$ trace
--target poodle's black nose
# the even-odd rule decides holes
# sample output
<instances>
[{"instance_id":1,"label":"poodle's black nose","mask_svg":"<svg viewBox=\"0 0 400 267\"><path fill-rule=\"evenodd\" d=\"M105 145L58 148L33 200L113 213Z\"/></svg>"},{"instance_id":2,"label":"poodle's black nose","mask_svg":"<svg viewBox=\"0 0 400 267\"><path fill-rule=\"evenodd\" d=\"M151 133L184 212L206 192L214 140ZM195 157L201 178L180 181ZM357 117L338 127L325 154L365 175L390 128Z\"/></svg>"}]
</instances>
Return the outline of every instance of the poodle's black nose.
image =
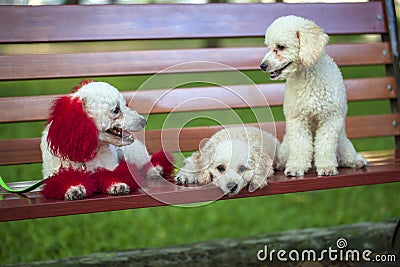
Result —
<instances>
[{"instance_id":1,"label":"poodle's black nose","mask_svg":"<svg viewBox=\"0 0 400 267\"><path fill-rule=\"evenodd\" d=\"M267 71L268 65L267 64L263 62L260 66L260 67L263 71Z\"/></svg>"},{"instance_id":2,"label":"poodle's black nose","mask_svg":"<svg viewBox=\"0 0 400 267\"><path fill-rule=\"evenodd\" d=\"M141 119L141 121L139 123L142 128L144 128L145 127L147 123L146 119L142 118L144 119Z\"/></svg>"},{"instance_id":3,"label":"poodle's black nose","mask_svg":"<svg viewBox=\"0 0 400 267\"><path fill-rule=\"evenodd\" d=\"M238 184L234 182L229 182L227 185L227 189L231 192L229 193L234 193L237 189L238 188Z\"/></svg>"}]
</instances>

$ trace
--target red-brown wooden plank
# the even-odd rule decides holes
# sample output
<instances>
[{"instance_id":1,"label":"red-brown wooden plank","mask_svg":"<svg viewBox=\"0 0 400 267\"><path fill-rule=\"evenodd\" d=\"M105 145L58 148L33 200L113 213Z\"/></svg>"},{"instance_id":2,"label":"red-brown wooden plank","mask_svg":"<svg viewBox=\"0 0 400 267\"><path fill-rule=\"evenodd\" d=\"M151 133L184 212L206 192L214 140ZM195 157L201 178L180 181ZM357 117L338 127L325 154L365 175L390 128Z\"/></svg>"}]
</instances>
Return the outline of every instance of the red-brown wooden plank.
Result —
<instances>
[{"instance_id":1,"label":"red-brown wooden plank","mask_svg":"<svg viewBox=\"0 0 400 267\"><path fill-rule=\"evenodd\" d=\"M262 36L267 26L277 17L292 14L305 17L314 20L319 24L330 34L357 33L380 33L388 31L384 21L376 18L378 14L384 15L381 2L369 2L368 3L328 4L315 3L311 4L223 4L201 5L117 5L95 6L0 6L0 42L37 42L111 40L179 38L230 37ZM9 30L17 27L19 30Z\"/></svg>"},{"instance_id":2,"label":"red-brown wooden plank","mask_svg":"<svg viewBox=\"0 0 400 267\"><path fill-rule=\"evenodd\" d=\"M42 162L42 159L40 147L40 138L27 138L23 139L0 140L0 165L5 165L23 163L35 163Z\"/></svg>"},{"instance_id":3,"label":"red-brown wooden plank","mask_svg":"<svg viewBox=\"0 0 400 267\"><path fill-rule=\"evenodd\" d=\"M263 47L241 47L239 48L215 48L164 50L154 50L118 52L79 53L73 54L41 54L19 55L6 55L0 56L0 80L11 80L45 78L83 77L142 74L152 74L160 72L167 73L177 73L219 71L226 71L231 68L241 70L252 70L259 69L259 65L267 50ZM367 44L339 44L329 45L326 50L339 65L345 66L379 64L390 64L392 60L389 43L369 43ZM389 51L385 56L382 52L383 50Z\"/></svg>"},{"instance_id":4,"label":"red-brown wooden plank","mask_svg":"<svg viewBox=\"0 0 400 267\"><path fill-rule=\"evenodd\" d=\"M168 129L147 131L137 133L138 138L145 141L146 147L152 152L161 150L162 149L173 152L180 151L189 151L198 149L199 142L203 139L208 138L223 127L227 127L227 125L223 126L213 126L197 127L178 129ZM393 126L393 121L400 122L400 114L385 114L383 115L357 116L346 117L346 130L349 138L362 138L380 136L395 136L400 135L400 126ZM247 124L253 126L260 127L265 130L272 133L276 133L277 137L281 140L285 132L285 122L262 122L258 124Z\"/></svg>"},{"instance_id":5,"label":"red-brown wooden plank","mask_svg":"<svg viewBox=\"0 0 400 267\"><path fill-rule=\"evenodd\" d=\"M127 103L131 103L131 107L143 114L172 112L193 111L233 108L265 107L267 102L271 106L279 106L283 104L284 83L272 83L273 84L237 85L220 87L214 86L209 87L187 88L178 88L171 90L159 89L161 90L150 90L135 92L124 92ZM348 101L352 101L382 99L395 99L397 94L394 77L382 77L376 78L348 79L344 81L347 91L347 97ZM387 90L390 84L392 90ZM269 79L267 75L265 79Z\"/></svg>"},{"instance_id":6,"label":"red-brown wooden plank","mask_svg":"<svg viewBox=\"0 0 400 267\"><path fill-rule=\"evenodd\" d=\"M39 96L28 96L8 97L4 97L0 98L0 117L0 122L12 122L35 121L46 120L48 117L50 108L53 102L57 98L62 96L60 95L43 95Z\"/></svg>"},{"instance_id":7,"label":"red-brown wooden plank","mask_svg":"<svg viewBox=\"0 0 400 267\"><path fill-rule=\"evenodd\" d=\"M345 85L347 92L347 97L348 101L372 100L377 99L396 99L398 94L394 77L387 77L375 78L353 79L348 79L344 80Z\"/></svg>"},{"instance_id":8,"label":"red-brown wooden plank","mask_svg":"<svg viewBox=\"0 0 400 267\"><path fill-rule=\"evenodd\" d=\"M309 191L354 186L378 184L396 182L400 182L400 164L399 159L388 159L374 163L372 162L367 168L357 170L346 168L339 168L340 175L336 176L321 177L317 177L313 170L302 179L294 179L286 181L280 181L270 182L265 188L257 190L253 193L249 193L246 188L234 198L222 197L220 190L214 187L205 186L201 187L187 187L177 186L166 182L160 185L160 182L150 182L144 185L145 190L121 196L97 195L83 200L69 201L50 200L42 197L39 192L28 193L24 197L15 197L14 195L2 193L3 200L0 201L0 221L18 220L36 218L68 215L138 208L209 201L220 199L229 199ZM274 180L284 180L282 170L274 175Z\"/></svg>"},{"instance_id":9,"label":"red-brown wooden plank","mask_svg":"<svg viewBox=\"0 0 400 267\"><path fill-rule=\"evenodd\" d=\"M159 130L148 130L144 132L136 133L137 138L141 140L145 140L145 144L150 153L163 149L170 152L185 151L189 151L198 149L199 142L204 138L208 138L214 133L223 127L221 126L206 126L202 127L195 127L179 129L175 128ZM400 114L385 114L383 115L357 116L349 117L345 120L347 125L346 130L350 138L361 138L379 136L396 136L400 135L400 126L393 126L393 121L400 121ZM0 165L19 164L35 162L41 162L40 142L40 138L28 138L26 139L0 140ZM285 130L285 122L266 122L258 124L248 124L259 127L274 134L276 126L277 137L281 140Z\"/></svg>"},{"instance_id":10,"label":"red-brown wooden plank","mask_svg":"<svg viewBox=\"0 0 400 267\"><path fill-rule=\"evenodd\" d=\"M213 86L209 87L185 88L150 90L131 91L123 92L125 98L130 107L142 114L190 111L223 109L230 108L261 107L265 106L267 102L271 106L277 106L282 105L283 99L284 83L274 83L272 84L244 85L237 85L221 87ZM59 95L43 95L41 96L5 97L0 99L0 122L40 121L48 119L48 114L51 104ZM347 92L348 101L368 100L379 99L394 99L398 96L393 77L376 78L351 79L345 80ZM392 90L388 90L388 85L392 85ZM213 99L217 101L205 101L205 99ZM181 103L191 103L184 105Z\"/></svg>"},{"instance_id":11,"label":"red-brown wooden plank","mask_svg":"<svg viewBox=\"0 0 400 267\"><path fill-rule=\"evenodd\" d=\"M209 87L167 89L134 91L122 92L129 106L142 114L189 111L208 110L232 108L257 107L263 107L267 101L270 106L277 106L282 105L283 99L284 83L276 83L272 84L244 85L237 85L222 87L213 86ZM6 97L0 99L0 122L38 121L47 119L50 106L53 101L61 95L44 95L42 96ZM347 91L348 101L368 100L379 99L394 99L398 96L393 77L382 77L380 78L374 78L352 79L345 80ZM219 101L201 101L206 98L218 100ZM181 104L189 101L191 105L183 105ZM392 87L392 91L387 89L390 84Z\"/></svg>"}]
</instances>

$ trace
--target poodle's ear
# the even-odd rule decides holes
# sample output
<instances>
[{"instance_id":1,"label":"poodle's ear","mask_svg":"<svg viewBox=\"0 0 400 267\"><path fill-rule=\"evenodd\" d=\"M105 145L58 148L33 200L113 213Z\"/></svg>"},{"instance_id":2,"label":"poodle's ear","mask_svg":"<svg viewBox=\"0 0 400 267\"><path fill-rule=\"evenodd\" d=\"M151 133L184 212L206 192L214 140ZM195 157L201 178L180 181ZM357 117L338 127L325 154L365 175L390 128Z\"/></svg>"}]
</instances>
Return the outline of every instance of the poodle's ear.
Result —
<instances>
[{"instance_id":1,"label":"poodle's ear","mask_svg":"<svg viewBox=\"0 0 400 267\"><path fill-rule=\"evenodd\" d=\"M273 160L268 158L266 159L261 156L259 162L257 163L253 178L250 182L249 187L249 192L253 192L259 188L262 188L266 186L268 182L268 178L273 175L274 172L273 167Z\"/></svg>"},{"instance_id":2,"label":"poodle's ear","mask_svg":"<svg viewBox=\"0 0 400 267\"><path fill-rule=\"evenodd\" d=\"M307 67L310 67L315 64L322 54L326 45L329 40L329 36L323 32L321 28L313 22L309 21L306 25L296 32L296 35L299 41L299 57L302 64Z\"/></svg>"},{"instance_id":3,"label":"poodle's ear","mask_svg":"<svg viewBox=\"0 0 400 267\"><path fill-rule=\"evenodd\" d=\"M198 173L198 177L197 177L199 185L205 185L210 183L213 182L212 175L208 170L209 169L203 169Z\"/></svg>"},{"instance_id":4,"label":"poodle's ear","mask_svg":"<svg viewBox=\"0 0 400 267\"><path fill-rule=\"evenodd\" d=\"M78 97L64 96L60 98L53 104L48 122L49 126L47 140L50 149L53 154L65 159L78 162L86 162L94 157L98 144L98 131L94 121L87 114L84 109L82 100Z\"/></svg>"},{"instance_id":5,"label":"poodle's ear","mask_svg":"<svg viewBox=\"0 0 400 267\"><path fill-rule=\"evenodd\" d=\"M209 170L209 167L212 162L210 159L210 154L214 154L208 149L205 150L203 150L193 153L192 157L193 163L194 161L196 171L198 172L197 177L199 184L204 185L213 182L212 175ZM213 145L211 149L214 147ZM212 153L207 153L210 152Z\"/></svg>"}]
</instances>

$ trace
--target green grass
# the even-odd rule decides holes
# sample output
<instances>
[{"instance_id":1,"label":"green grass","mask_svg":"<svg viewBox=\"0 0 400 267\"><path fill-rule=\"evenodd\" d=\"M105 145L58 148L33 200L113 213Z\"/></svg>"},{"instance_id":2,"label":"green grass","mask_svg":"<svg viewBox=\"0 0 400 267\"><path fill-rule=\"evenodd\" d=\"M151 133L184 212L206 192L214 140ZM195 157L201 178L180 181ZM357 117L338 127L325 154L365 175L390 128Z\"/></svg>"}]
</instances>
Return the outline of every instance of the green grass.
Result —
<instances>
[{"instance_id":1,"label":"green grass","mask_svg":"<svg viewBox=\"0 0 400 267\"><path fill-rule=\"evenodd\" d=\"M242 237L291 229L299 229L311 227L320 227L368 221L379 221L397 217L400 213L400 207L397 203L400 184L389 184L384 185L357 187L244 199L221 201L193 208L163 207L71 216L0 223L0 234L1 238L0 259L0 264L53 259L64 257L71 257L95 252L121 250L136 248L161 247L213 239Z\"/></svg>"}]
</instances>

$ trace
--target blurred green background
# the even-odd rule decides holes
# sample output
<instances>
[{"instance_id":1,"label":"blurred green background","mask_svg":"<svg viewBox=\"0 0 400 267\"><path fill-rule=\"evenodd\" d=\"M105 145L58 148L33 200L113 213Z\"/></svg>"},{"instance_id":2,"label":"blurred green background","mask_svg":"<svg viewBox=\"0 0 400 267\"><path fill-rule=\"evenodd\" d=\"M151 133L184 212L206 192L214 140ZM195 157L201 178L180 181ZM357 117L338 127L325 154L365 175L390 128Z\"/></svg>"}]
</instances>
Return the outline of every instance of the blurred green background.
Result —
<instances>
[{"instance_id":1,"label":"blurred green background","mask_svg":"<svg viewBox=\"0 0 400 267\"><path fill-rule=\"evenodd\" d=\"M171 207L162 207L70 216L0 223L0 264L45 260L76 256L97 252L142 248L170 246L192 242L222 238L231 238L276 232L286 230L328 226L369 221L380 221L399 217L400 211L398 200L400 184L396 183L281 195L220 201L198 207L187 208ZM187 48L205 46L205 40L184 40L171 42L116 42L111 46L107 43L81 43L78 47L68 43L8 46L4 45L0 46L0 54L58 52L72 52L90 49L90 51L112 51L127 47L131 49L150 49L154 47L176 47ZM0 82L0 97L24 95L58 94L69 93L70 89L79 82L79 79L56 79L12 82ZM43 129L44 122L0 124L0 139L39 137ZM37 179L41 179L41 163L21 166L0 166L0 174L7 182ZM358 115L390 113L389 101L381 100L349 103L349 116ZM151 76L148 75L117 77L96 77L97 80L109 82L122 91L136 89ZM394 149L394 139L389 137L352 140L359 151ZM384 75L384 66L342 67L344 78L369 77L378 77ZM263 42L262 38L236 39L230 40L220 40L219 45L260 46ZM242 72L256 83L268 83L268 78L260 71L246 71ZM162 123L163 117L159 115L148 118L153 122L146 127L153 128ZM282 108L273 108L272 112L276 120L283 120ZM339 36L331 38L331 43L339 42L348 37ZM354 42L364 38L376 38L376 36L355 36Z\"/></svg>"}]
</instances>

